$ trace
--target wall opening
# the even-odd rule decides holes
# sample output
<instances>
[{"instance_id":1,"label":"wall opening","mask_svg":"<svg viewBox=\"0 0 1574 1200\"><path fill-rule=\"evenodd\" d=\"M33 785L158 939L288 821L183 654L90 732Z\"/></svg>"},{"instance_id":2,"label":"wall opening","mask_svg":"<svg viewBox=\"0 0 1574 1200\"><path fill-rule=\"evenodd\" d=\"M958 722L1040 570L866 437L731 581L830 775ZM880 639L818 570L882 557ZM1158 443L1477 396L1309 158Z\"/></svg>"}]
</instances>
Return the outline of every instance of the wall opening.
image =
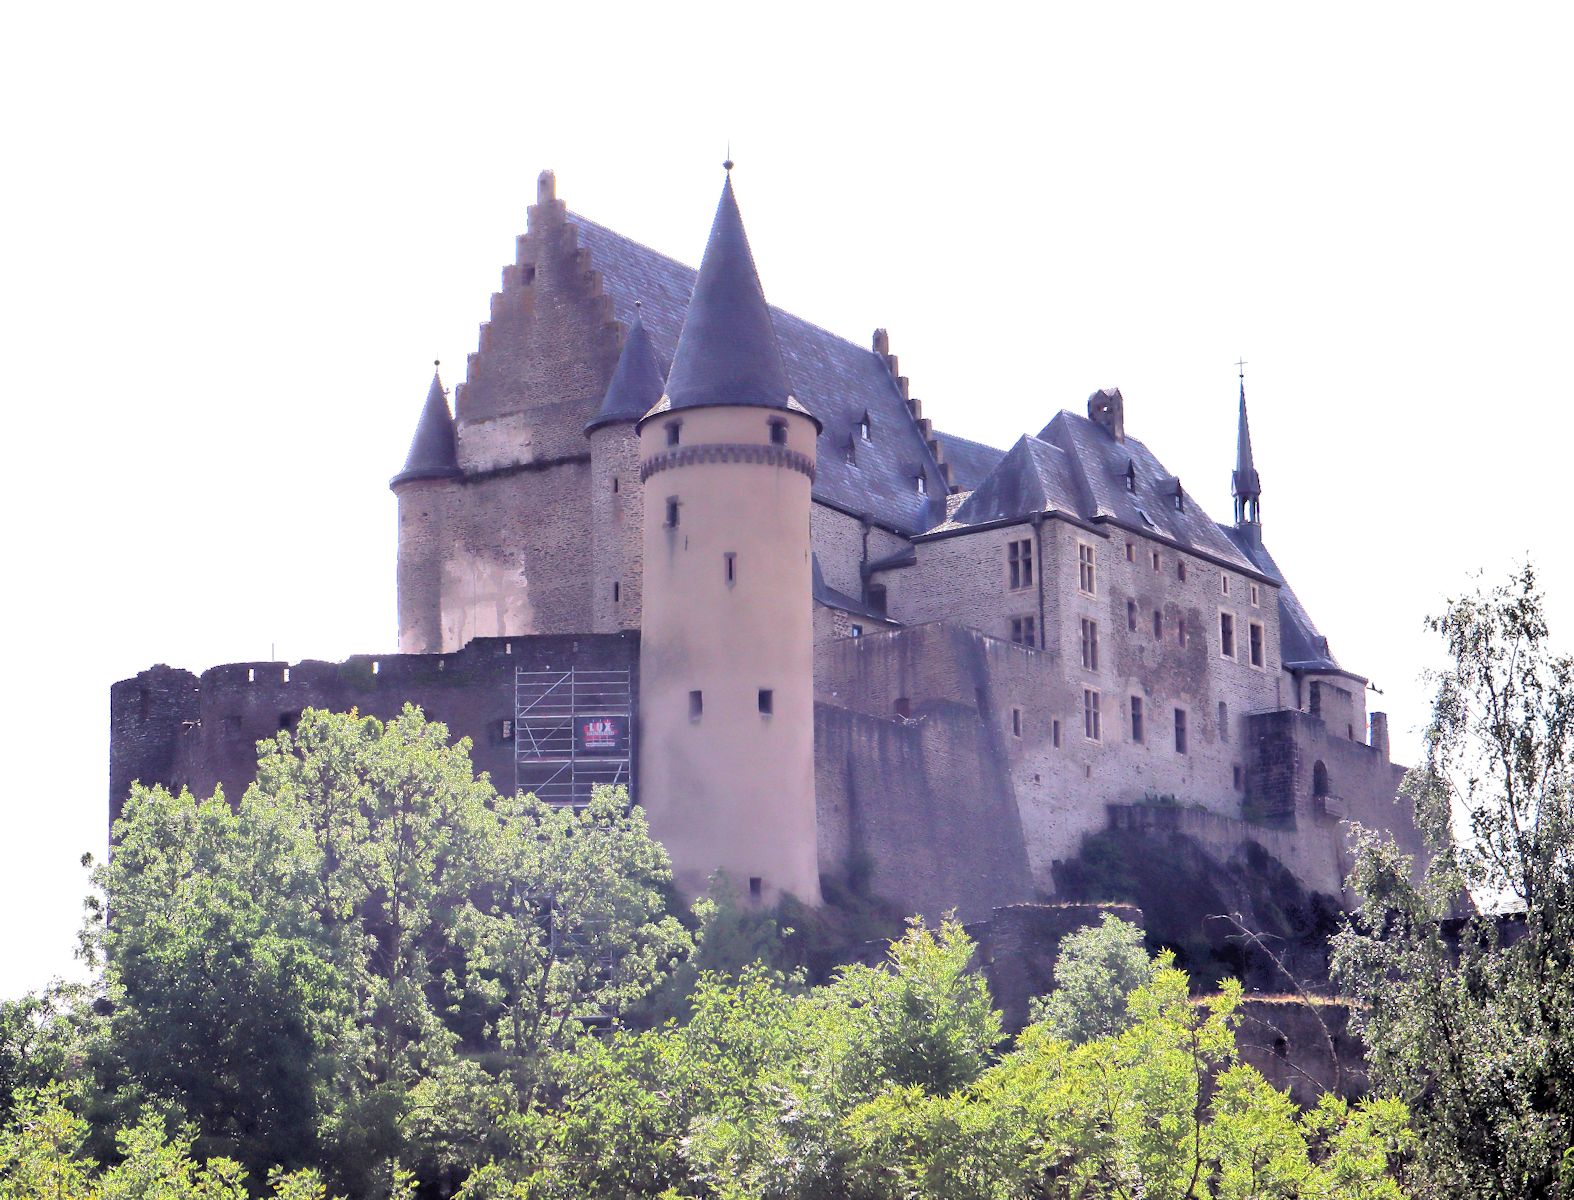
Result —
<instances>
[{"instance_id":1,"label":"wall opening","mask_svg":"<svg viewBox=\"0 0 1574 1200\"><path fill-rule=\"evenodd\" d=\"M1314 762L1313 773L1313 793L1314 797L1322 798L1330 795L1329 775L1325 763L1321 760Z\"/></svg>"},{"instance_id":2,"label":"wall opening","mask_svg":"<svg viewBox=\"0 0 1574 1200\"><path fill-rule=\"evenodd\" d=\"M759 689L758 694L758 710L763 715L771 715L774 710L774 704L773 689Z\"/></svg>"},{"instance_id":3,"label":"wall opening","mask_svg":"<svg viewBox=\"0 0 1574 1200\"><path fill-rule=\"evenodd\" d=\"M763 895L763 881L761 877L754 876L749 878L749 891L751 899L757 901L761 899Z\"/></svg>"},{"instance_id":4,"label":"wall opening","mask_svg":"<svg viewBox=\"0 0 1574 1200\"><path fill-rule=\"evenodd\" d=\"M898 697L894 702L893 708L896 716L903 719L910 719L912 711L911 702L909 698L905 697Z\"/></svg>"},{"instance_id":5,"label":"wall opening","mask_svg":"<svg viewBox=\"0 0 1574 1200\"><path fill-rule=\"evenodd\" d=\"M701 690L692 690L688 693L689 715L692 720L698 720L703 714L703 696Z\"/></svg>"}]
</instances>

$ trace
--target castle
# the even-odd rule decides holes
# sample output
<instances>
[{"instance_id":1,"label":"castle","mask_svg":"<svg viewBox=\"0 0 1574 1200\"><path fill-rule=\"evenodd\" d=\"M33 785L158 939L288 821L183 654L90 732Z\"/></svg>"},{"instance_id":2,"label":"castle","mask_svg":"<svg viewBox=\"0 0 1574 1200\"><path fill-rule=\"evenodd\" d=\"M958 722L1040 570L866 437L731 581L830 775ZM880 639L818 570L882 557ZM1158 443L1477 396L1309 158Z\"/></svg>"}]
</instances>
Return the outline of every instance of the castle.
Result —
<instances>
[{"instance_id":1,"label":"castle","mask_svg":"<svg viewBox=\"0 0 1574 1200\"><path fill-rule=\"evenodd\" d=\"M254 766L252 747L310 705L390 713L410 699L473 740L476 760L499 783L574 803L597 781L628 782L690 893L720 867L762 903L787 893L816 903L824 881L851 881L910 911L973 913L1057 893L1056 873L1092 833L1163 829L1184 834L1223 860L1247 844L1277 860L1308 891L1341 898L1349 821L1393 831L1404 849L1420 850L1414 824L1393 798L1403 769L1390 762L1385 714L1367 712L1365 679L1341 667L1267 551L1242 382L1231 523L1216 523L1145 445L1127 433L1122 393L1104 389L1003 451L935 430L901 374L883 329L863 348L767 304L748 244L729 172L698 272L567 210L547 172L451 410L435 375L406 462L391 484L398 503L398 653L336 663L238 663L194 675L161 665L112 689L111 814L134 780L238 791Z\"/></svg>"}]
</instances>

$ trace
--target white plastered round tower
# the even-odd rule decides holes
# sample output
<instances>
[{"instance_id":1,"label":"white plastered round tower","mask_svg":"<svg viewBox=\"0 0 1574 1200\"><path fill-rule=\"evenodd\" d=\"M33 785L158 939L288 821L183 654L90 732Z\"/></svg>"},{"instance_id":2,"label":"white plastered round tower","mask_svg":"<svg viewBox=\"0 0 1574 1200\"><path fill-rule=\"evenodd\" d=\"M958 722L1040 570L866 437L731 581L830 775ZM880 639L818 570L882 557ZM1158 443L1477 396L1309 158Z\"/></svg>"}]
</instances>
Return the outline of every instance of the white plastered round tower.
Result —
<instances>
[{"instance_id":1,"label":"white plastered round tower","mask_svg":"<svg viewBox=\"0 0 1574 1200\"><path fill-rule=\"evenodd\" d=\"M664 395L638 425L644 505L643 596L640 672L640 797L655 836L668 848L680 890L690 895L703 891L712 872L724 870L742 895L768 904L787 892L812 905L820 902L814 780L813 658L810 505L819 423L793 400L728 179Z\"/></svg>"}]
</instances>

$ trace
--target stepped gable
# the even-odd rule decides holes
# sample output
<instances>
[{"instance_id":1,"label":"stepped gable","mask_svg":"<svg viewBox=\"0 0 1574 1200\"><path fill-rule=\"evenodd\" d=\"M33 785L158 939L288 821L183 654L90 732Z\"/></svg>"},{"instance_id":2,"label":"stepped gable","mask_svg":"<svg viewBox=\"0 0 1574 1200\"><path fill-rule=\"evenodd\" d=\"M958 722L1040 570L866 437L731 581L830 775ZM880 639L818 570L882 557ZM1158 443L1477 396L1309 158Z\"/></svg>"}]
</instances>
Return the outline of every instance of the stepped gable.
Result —
<instances>
[{"instance_id":1,"label":"stepped gable","mask_svg":"<svg viewBox=\"0 0 1574 1200\"><path fill-rule=\"evenodd\" d=\"M1281 661L1286 669L1305 671L1343 671L1332 655L1327 640L1319 631L1268 551L1259 544L1254 544L1251 532L1220 523L1218 528L1263 574L1278 584L1278 597Z\"/></svg>"},{"instance_id":2,"label":"stepped gable","mask_svg":"<svg viewBox=\"0 0 1574 1200\"><path fill-rule=\"evenodd\" d=\"M823 424L813 497L818 502L854 515L868 515L875 523L909 536L928 528L943 516L946 484L938 463L884 356L774 307L768 308L784 366L797 400ZM578 244L588 250L617 320L633 324L636 300L643 302L642 320L658 356L671 362L695 283L696 270L572 212L566 219L577 231ZM871 441L861 441L859 426L867 413L871 428ZM927 481L927 496L917 493L916 476L921 472Z\"/></svg>"},{"instance_id":3,"label":"stepped gable","mask_svg":"<svg viewBox=\"0 0 1574 1200\"><path fill-rule=\"evenodd\" d=\"M596 415L584 428L587 434L598 428L611 424L636 422L661 399L664 388L664 372L644 327L641 315L637 310L606 394Z\"/></svg>"},{"instance_id":4,"label":"stepped gable","mask_svg":"<svg viewBox=\"0 0 1574 1200\"><path fill-rule=\"evenodd\" d=\"M418 480L458 478L460 474L454 426L439 374L435 372L403 468L390 482L390 487Z\"/></svg>"},{"instance_id":5,"label":"stepped gable","mask_svg":"<svg viewBox=\"0 0 1574 1200\"><path fill-rule=\"evenodd\" d=\"M945 462L951 467L952 484L955 489L965 492L972 491L981 484L1001 461L1006 452L953 434L936 431L934 435L942 450Z\"/></svg>"},{"instance_id":6,"label":"stepped gable","mask_svg":"<svg viewBox=\"0 0 1574 1200\"><path fill-rule=\"evenodd\" d=\"M460 426L502 415L553 407L580 426L594 415L607 390L623 341L623 332L633 321L632 296L619 326L589 250L579 242L579 228L569 220L565 204L556 197L554 173L545 170L538 178L537 201L527 209L527 231L516 239L515 261L504 269L501 289L491 296L488 320L480 326L478 351L468 356L465 382L456 391L456 415Z\"/></svg>"}]
</instances>

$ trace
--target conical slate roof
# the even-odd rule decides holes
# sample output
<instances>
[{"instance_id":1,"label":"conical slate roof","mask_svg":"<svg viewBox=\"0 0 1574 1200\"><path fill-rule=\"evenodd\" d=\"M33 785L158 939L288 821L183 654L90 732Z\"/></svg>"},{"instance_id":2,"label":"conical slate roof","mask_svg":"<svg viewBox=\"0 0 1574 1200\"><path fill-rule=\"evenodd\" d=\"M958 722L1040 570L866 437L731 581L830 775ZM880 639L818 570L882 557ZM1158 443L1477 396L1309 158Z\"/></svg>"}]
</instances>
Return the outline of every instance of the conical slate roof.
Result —
<instances>
[{"instance_id":1,"label":"conical slate roof","mask_svg":"<svg viewBox=\"0 0 1574 1200\"><path fill-rule=\"evenodd\" d=\"M1261 491L1260 478L1254 466L1243 381L1242 381L1240 394L1238 428L1237 464L1232 477L1232 492L1238 497L1258 497Z\"/></svg>"},{"instance_id":2,"label":"conical slate roof","mask_svg":"<svg viewBox=\"0 0 1574 1200\"><path fill-rule=\"evenodd\" d=\"M392 487L416 480L458 478L462 473L458 465L455 428L438 372L435 372L403 469L389 482Z\"/></svg>"},{"instance_id":3,"label":"conical slate roof","mask_svg":"<svg viewBox=\"0 0 1574 1200\"><path fill-rule=\"evenodd\" d=\"M780 349L728 174L659 408L663 411L722 405L804 410L792 398Z\"/></svg>"},{"instance_id":4,"label":"conical slate roof","mask_svg":"<svg viewBox=\"0 0 1574 1200\"><path fill-rule=\"evenodd\" d=\"M585 433L610 424L637 421L661 399L665 385L659 361L640 314L637 310L618 362L601 406L594 418L585 426Z\"/></svg>"}]
</instances>

